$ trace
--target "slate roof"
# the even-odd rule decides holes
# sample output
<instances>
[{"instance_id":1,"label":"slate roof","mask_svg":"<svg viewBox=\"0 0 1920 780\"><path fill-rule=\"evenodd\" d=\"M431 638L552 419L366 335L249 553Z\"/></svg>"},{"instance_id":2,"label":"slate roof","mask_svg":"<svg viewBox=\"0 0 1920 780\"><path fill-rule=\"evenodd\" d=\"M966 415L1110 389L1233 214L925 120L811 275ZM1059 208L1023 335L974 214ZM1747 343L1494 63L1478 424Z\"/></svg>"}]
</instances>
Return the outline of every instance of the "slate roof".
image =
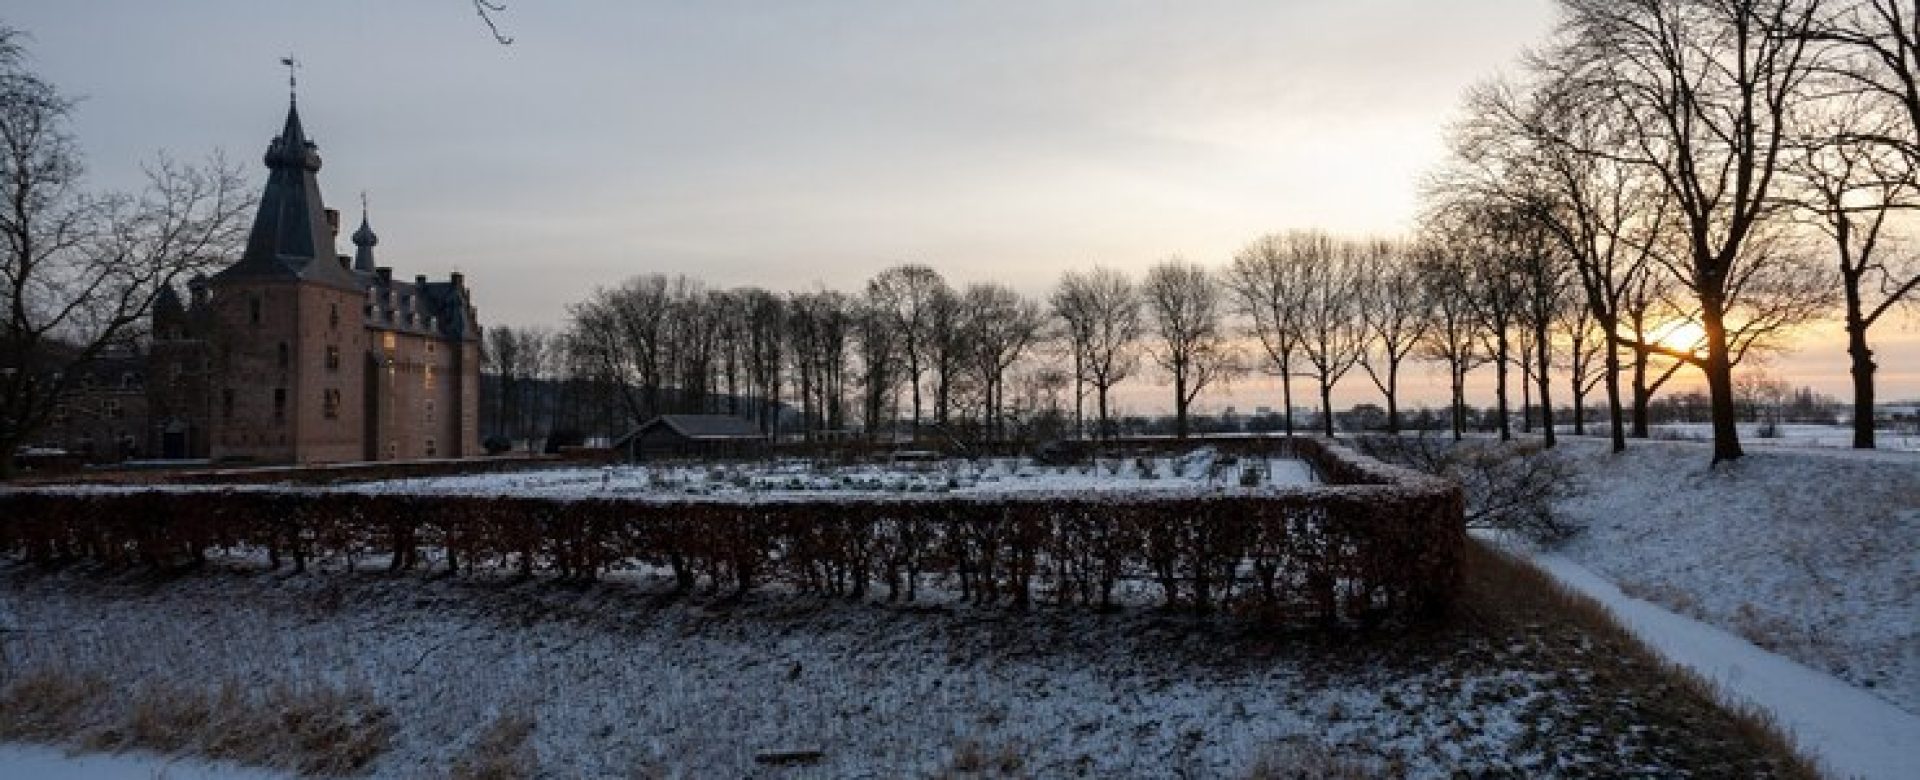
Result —
<instances>
[{"instance_id":1,"label":"slate roof","mask_svg":"<svg viewBox=\"0 0 1920 780\"><path fill-rule=\"evenodd\" d=\"M316 178L322 163L315 144L306 138L295 104L290 104L283 130L271 143L263 161L270 171L242 259L219 273L216 278L248 277L314 281L353 290L360 287L353 274L340 264L334 251L332 232Z\"/></svg>"},{"instance_id":2,"label":"slate roof","mask_svg":"<svg viewBox=\"0 0 1920 780\"><path fill-rule=\"evenodd\" d=\"M729 415L674 414L657 416L612 443L614 449L623 448L637 437L662 426L690 440L701 442L713 442L755 440L763 440L765 435L753 420Z\"/></svg>"}]
</instances>

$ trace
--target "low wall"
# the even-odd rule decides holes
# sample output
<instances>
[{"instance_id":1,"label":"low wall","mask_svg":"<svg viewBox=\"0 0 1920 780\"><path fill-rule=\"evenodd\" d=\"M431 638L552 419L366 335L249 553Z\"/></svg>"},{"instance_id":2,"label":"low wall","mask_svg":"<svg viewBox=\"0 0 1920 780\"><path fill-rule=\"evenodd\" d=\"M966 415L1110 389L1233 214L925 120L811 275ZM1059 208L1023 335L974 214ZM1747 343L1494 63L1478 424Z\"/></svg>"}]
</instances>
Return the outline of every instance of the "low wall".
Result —
<instances>
[{"instance_id":1,"label":"low wall","mask_svg":"<svg viewBox=\"0 0 1920 780\"><path fill-rule=\"evenodd\" d=\"M302 568L313 560L385 557L396 570L435 565L457 572L486 568L583 579L639 563L670 571L682 586L742 592L771 581L816 593L919 599L931 578L966 601L982 604L1108 606L1122 581L1152 582L1167 607L1366 622L1439 613L1449 606L1461 581L1465 539L1462 498L1456 486L1316 440L1295 439L1287 451L1312 463L1326 483L1302 488L1182 493L1069 494L996 496L908 495L815 500L737 501L659 497L584 500L367 494L315 489L47 489L0 492L0 550L33 561L91 560L110 565L181 566L217 550L261 549L274 567Z\"/></svg>"}]
</instances>

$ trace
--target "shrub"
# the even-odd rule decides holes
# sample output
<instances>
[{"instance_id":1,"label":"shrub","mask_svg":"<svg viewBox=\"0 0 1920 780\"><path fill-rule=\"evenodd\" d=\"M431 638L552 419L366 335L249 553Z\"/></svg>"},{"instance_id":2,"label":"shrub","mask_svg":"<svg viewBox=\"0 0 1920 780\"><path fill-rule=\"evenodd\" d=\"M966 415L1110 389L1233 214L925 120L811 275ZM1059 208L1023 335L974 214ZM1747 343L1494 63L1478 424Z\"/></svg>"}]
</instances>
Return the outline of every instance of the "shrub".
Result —
<instances>
[{"instance_id":1,"label":"shrub","mask_svg":"<svg viewBox=\"0 0 1920 780\"><path fill-rule=\"evenodd\" d=\"M1468 527L1511 531L1539 544L1556 545L1578 533L1580 528L1557 513L1554 504L1578 494L1582 489L1575 466L1560 454L1532 442L1500 442L1488 440L1466 440L1458 442L1424 436L1365 436L1355 442L1364 453L1454 481L1462 487L1466 502L1465 521Z\"/></svg>"},{"instance_id":2,"label":"shrub","mask_svg":"<svg viewBox=\"0 0 1920 780\"><path fill-rule=\"evenodd\" d=\"M263 551L270 566L302 569L315 559L346 560L386 552L397 570L438 563L453 572L486 567L551 572L565 579L591 579L614 567L644 565L670 570L682 589L705 585L735 595L772 580L809 592L860 597L884 583L889 598L914 598L921 575L942 575L958 585L958 597L977 604L1106 606L1123 578L1154 582L1168 607L1370 622L1390 617L1434 614L1448 606L1460 581L1464 531L1460 492L1445 482L1316 443L1298 445L1330 483L1305 491L997 496L921 492L896 496L826 497L768 503L699 497L567 499L352 493L303 489L89 491L27 490L0 493L0 549L33 561L91 560L111 566L169 567L193 564L215 550Z\"/></svg>"}]
</instances>

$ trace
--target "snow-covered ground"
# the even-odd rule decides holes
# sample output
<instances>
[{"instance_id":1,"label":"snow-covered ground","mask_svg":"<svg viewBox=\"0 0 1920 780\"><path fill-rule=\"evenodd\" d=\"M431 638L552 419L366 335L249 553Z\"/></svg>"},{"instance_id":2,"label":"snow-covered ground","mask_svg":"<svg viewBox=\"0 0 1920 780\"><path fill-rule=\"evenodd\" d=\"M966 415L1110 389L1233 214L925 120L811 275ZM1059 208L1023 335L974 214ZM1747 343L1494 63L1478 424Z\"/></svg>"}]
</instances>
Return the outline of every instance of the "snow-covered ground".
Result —
<instances>
[{"instance_id":1,"label":"snow-covered ground","mask_svg":"<svg viewBox=\"0 0 1920 780\"><path fill-rule=\"evenodd\" d=\"M280 780L289 776L284 773L231 765L145 754L104 755L100 754L71 754L58 749L35 745L0 744L0 777L22 780Z\"/></svg>"},{"instance_id":2,"label":"snow-covered ground","mask_svg":"<svg viewBox=\"0 0 1920 780\"><path fill-rule=\"evenodd\" d=\"M1127 492L1140 493L1282 489L1313 484L1313 472L1305 462L1289 458L1256 459L1221 456L1210 448L1201 448L1176 457L1106 458L1091 464L1057 466L1039 464L1028 458L956 459L913 464L839 465L796 460L761 463L627 465L402 479L358 484L344 489L366 492L444 495L508 495L564 498L653 497L736 499L769 499L896 494L978 496Z\"/></svg>"},{"instance_id":3,"label":"snow-covered ground","mask_svg":"<svg viewBox=\"0 0 1920 780\"><path fill-rule=\"evenodd\" d=\"M1586 529L1558 552L1614 582L1627 594L1722 627L1757 644L1844 679L1912 713L1920 714L1920 453L1754 447L1738 462L1712 470L1706 446L1682 442L1632 442L1624 455L1610 456L1599 442L1570 441L1564 450L1579 460L1585 489L1579 496L1562 502L1559 509Z\"/></svg>"},{"instance_id":4,"label":"snow-covered ground","mask_svg":"<svg viewBox=\"0 0 1920 780\"><path fill-rule=\"evenodd\" d=\"M1444 776L1460 768L1504 774L1683 773L1759 760L1707 703L1676 694L1628 650L1534 609L1522 617L1485 617L1470 627L1401 636L1393 632L1331 638L1142 610L1107 614L897 606L777 596L732 605L661 598L665 582L632 577L583 588L540 581L206 571L189 577L0 568L0 624L12 637L5 669L14 675L47 668L101 675L119 690L156 678L185 690L285 685L350 688L369 691L398 731L371 770L375 777L434 777L490 748L537 766L540 776L765 776L761 751L819 750L817 761L779 774L800 777L896 777L1001 769L1000 776L1247 777L1263 762L1278 776L1324 776L1352 766L1369 773ZM525 737L502 750L499 733Z\"/></svg>"},{"instance_id":5,"label":"snow-covered ground","mask_svg":"<svg viewBox=\"0 0 1920 780\"><path fill-rule=\"evenodd\" d=\"M1815 447L1848 448L1852 446L1853 431L1849 426L1794 423L1782 423L1771 427L1756 423L1739 423L1738 427L1744 444L1765 447ZM1649 426L1649 431L1653 438L1690 441L1708 441L1712 438L1711 425L1703 423L1668 423ZM1920 451L1920 432L1881 430L1876 432L1876 447L1886 450Z\"/></svg>"},{"instance_id":6,"label":"snow-covered ground","mask_svg":"<svg viewBox=\"0 0 1920 780\"><path fill-rule=\"evenodd\" d=\"M1792 736L1798 748L1833 776L1863 780L1896 780L1913 777L1913 750L1920 745L1920 717L1843 681L1762 649L1737 636L1624 594L1618 587L1564 556L1543 552L1532 559L1562 583L1606 606L1623 626L1671 662L1687 668L1714 684L1724 699L1740 706L1759 707Z\"/></svg>"}]
</instances>

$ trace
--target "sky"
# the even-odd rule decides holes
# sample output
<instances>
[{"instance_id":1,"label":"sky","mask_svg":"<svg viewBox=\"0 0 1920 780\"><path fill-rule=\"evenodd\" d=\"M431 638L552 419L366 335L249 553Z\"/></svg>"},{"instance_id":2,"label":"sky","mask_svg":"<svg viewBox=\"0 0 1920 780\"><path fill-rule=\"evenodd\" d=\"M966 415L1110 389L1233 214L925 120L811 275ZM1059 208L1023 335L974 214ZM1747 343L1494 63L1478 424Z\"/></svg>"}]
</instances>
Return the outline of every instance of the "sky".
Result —
<instances>
[{"instance_id":1,"label":"sky","mask_svg":"<svg viewBox=\"0 0 1920 780\"><path fill-rule=\"evenodd\" d=\"M1306 226L1353 234L1396 234L1412 227L1420 178L1443 157L1443 133L1467 87L1505 71L1553 26L1550 0L1250 0L1246 2L946 2L895 0L756 2L510 1L498 20L514 44L497 46L466 0L197 0L191 3L41 0L0 11L0 21L27 31L35 68L82 102L74 125L97 187L132 187L156 153L192 160L219 151L264 182L259 156L280 126L288 93L281 56L298 58L301 117L323 153L322 192L352 220L365 191L382 258L398 275L466 273L486 324L561 325L569 303L636 273L690 274L715 286L856 290L875 272L903 261L930 264L956 285L991 280L1042 296L1064 271L1103 265L1135 273L1174 255L1217 267L1252 237ZM1768 370L1837 394L1844 390L1845 359L1829 334ZM1920 327L1889 328L1882 397L1920 397ZM1246 379L1203 405L1272 406L1270 380ZM1443 374L1417 368L1407 382L1414 403L1444 400ZM1167 406L1151 383L1135 383L1121 403L1144 412ZM1335 400L1344 405L1377 395L1357 373Z\"/></svg>"}]
</instances>

